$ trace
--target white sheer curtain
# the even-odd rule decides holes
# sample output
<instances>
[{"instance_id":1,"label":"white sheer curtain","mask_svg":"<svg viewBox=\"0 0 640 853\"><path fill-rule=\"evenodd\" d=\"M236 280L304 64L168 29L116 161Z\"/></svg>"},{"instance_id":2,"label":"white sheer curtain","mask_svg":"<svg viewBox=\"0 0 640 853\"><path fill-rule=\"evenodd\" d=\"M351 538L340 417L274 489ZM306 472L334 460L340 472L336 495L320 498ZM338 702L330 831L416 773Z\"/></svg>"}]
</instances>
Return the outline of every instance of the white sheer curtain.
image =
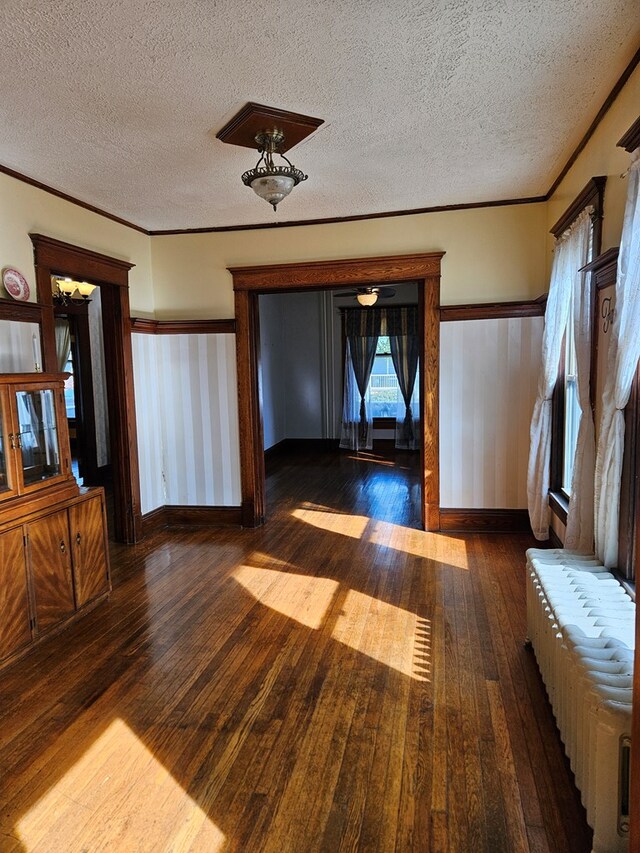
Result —
<instances>
[{"instance_id":1,"label":"white sheer curtain","mask_svg":"<svg viewBox=\"0 0 640 853\"><path fill-rule=\"evenodd\" d=\"M71 349L71 344L70 325L68 320L64 319L55 319L55 335L56 353L58 370L62 372L66 365L70 355Z\"/></svg>"},{"instance_id":2,"label":"white sheer curtain","mask_svg":"<svg viewBox=\"0 0 640 853\"><path fill-rule=\"evenodd\" d=\"M578 402L580 410L578 431L573 468L564 547L586 553L592 553L594 541L594 503L595 437L590 386L593 316L593 277L589 274L576 272L574 277L569 322L573 327L576 362L576 381ZM590 261L592 254L592 240L593 230L589 219L587 228L579 227L576 232L575 254L578 270ZM578 218L587 216L587 211Z\"/></svg>"},{"instance_id":3,"label":"white sheer curtain","mask_svg":"<svg viewBox=\"0 0 640 853\"><path fill-rule=\"evenodd\" d=\"M413 431L413 437L408 443L405 430L406 406L402 394L398 393L398 400L396 414L395 439L395 449L412 450L420 449L421 442L420 401L419 393L420 379L418 370L416 376L410 403Z\"/></svg>"},{"instance_id":4,"label":"white sheer curtain","mask_svg":"<svg viewBox=\"0 0 640 853\"><path fill-rule=\"evenodd\" d=\"M629 173L627 197L617 270L615 312L610 337L595 473L595 538L597 555L607 567L616 566L618 557L619 511L621 478L624 448L624 409L628 401L640 353L640 152L636 151Z\"/></svg>"},{"instance_id":5,"label":"white sheer curtain","mask_svg":"<svg viewBox=\"0 0 640 853\"><path fill-rule=\"evenodd\" d=\"M558 374L563 341L568 322L571 296L582 285L583 275L578 271L588 260L591 230L591 207L579 214L573 224L556 242L546 309L542 346L542 363L530 431L530 448L527 485L529 517L534 535L539 540L549 539L549 510L548 495L550 484L552 397Z\"/></svg>"},{"instance_id":6,"label":"white sheer curtain","mask_svg":"<svg viewBox=\"0 0 640 853\"><path fill-rule=\"evenodd\" d=\"M342 422L340 444L340 448L357 451L366 449L371 451L373 438L373 422L371 414L370 393L368 385L364 398L366 411L366 430L362 430L361 417L361 397L352 362L350 347L347 343L345 361L344 388Z\"/></svg>"}]
</instances>

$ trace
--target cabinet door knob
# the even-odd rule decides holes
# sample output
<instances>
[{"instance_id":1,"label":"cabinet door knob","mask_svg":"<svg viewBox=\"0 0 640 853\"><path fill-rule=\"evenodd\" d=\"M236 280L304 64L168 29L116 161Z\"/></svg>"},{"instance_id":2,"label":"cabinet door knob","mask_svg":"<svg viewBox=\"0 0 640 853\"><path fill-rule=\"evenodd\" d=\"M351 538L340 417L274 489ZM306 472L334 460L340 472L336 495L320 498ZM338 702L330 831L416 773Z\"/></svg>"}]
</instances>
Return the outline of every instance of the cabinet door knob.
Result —
<instances>
[{"instance_id":1,"label":"cabinet door knob","mask_svg":"<svg viewBox=\"0 0 640 853\"><path fill-rule=\"evenodd\" d=\"M64 540L61 540L60 545L60 550L63 554L66 553L66 548Z\"/></svg>"},{"instance_id":2,"label":"cabinet door knob","mask_svg":"<svg viewBox=\"0 0 640 853\"><path fill-rule=\"evenodd\" d=\"M77 532L75 541L78 546L81 544L81 536L80 532Z\"/></svg>"}]
</instances>

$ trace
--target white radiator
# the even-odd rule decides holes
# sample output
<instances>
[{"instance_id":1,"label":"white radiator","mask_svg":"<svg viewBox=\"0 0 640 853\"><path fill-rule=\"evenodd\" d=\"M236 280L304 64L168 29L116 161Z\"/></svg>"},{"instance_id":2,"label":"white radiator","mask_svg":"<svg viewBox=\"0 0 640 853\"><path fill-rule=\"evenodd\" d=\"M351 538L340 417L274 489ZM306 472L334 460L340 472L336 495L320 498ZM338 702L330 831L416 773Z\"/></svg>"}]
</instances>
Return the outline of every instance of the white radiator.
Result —
<instances>
[{"instance_id":1,"label":"white radiator","mask_svg":"<svg viewBox=\"0 0 640 853\"><path fill-rule=\"evenodd\" d=\"M629 772L633 662L635 639L635 604L614 576L595 559L562 549L528 549L527 554L527 614L528 632L587 815L587 821L594 831L593 853L625 853L628 849L629 815Z\"/></svg>"}]
</instances>

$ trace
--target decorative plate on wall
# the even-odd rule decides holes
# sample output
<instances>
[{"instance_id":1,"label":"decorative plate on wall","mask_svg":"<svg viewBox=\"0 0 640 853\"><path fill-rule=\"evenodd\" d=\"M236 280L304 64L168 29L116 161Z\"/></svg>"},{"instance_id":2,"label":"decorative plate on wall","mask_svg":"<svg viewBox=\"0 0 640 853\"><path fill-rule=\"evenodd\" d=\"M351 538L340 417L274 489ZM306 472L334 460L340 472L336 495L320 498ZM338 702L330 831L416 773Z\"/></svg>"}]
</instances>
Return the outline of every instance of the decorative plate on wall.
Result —
<instances>
[{"instance_id":1,"label":"decorative plate on wall","mask_svg":"<svg viewBox=\"0 0 640 853\"><path fill-rule=\"evenodd\" d=\"M13 268L5 268L2 272L2 278L3 284L10 296L17 300L24 301L28 301L30 296L30 290L28 282L22 274L17 270Z\"/></svg>"}]
</instances>

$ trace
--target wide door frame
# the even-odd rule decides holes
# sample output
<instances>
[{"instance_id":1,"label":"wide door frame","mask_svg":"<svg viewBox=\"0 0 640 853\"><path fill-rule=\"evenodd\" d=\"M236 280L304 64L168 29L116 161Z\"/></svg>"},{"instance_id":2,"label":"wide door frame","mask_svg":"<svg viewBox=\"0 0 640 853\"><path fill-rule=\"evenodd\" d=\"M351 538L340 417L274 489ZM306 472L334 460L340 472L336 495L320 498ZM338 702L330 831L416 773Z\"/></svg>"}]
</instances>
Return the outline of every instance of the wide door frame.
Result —
<instances>
[{"instance_id":1,"label":"wide door frame","mask_svg":"<svg viewBox=\"0 0 640 853\"><path fill-rule=\"evenodd\" d=\"M236 325L236 342L242 506L242 524L246 527L256 527L264 523L266 514L262 405L260 383L260 341L258 295L279 292L346 288L387 283L418 282L421 341L420 353L422 446L421 453L421 507L423 529L430 531L440 530L439 483L439 345L441 260L445 252L246 267L228 267L233 279Z\"/></svg>"},{"instance_id":2,"label":"wide door frame","mask_svg":"<svg viewBox=\"0 0 640 853\"><path fill-rule=\"evenodd\" d=\"M38 301L41 314L43 365L45 372L58 372L55 343L54 316L51 282L51 274L66 274L100 285L104 340L112 473L113 477L115 540L129 544L136 543L142 536L138 453L133 376L133 365L128 284L128 272L135 264L104 255L39 234L30 234L34 249Z\"/></svg>"}]
</instances>

